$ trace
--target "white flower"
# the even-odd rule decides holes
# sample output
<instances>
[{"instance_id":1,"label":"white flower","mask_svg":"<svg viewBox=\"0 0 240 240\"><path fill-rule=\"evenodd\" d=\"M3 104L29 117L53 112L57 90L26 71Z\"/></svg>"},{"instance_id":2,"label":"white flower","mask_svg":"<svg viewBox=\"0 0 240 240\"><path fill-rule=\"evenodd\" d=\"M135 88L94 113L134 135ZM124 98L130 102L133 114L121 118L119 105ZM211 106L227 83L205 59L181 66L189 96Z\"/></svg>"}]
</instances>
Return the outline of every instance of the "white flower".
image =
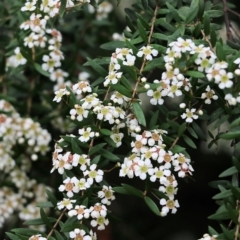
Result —
<instances>
[{"instance_id":1,"label":"white flower","mask_svg":"<svg viewBox=\"0 0 240 240\"><path fill-rule=\"evenodd\" d=\"M206 89L207 92L203 93L202 92L201 98L204 99L206 98L205 103L207 104L211 104L211 99L217 100L219 98L217 97L219 96L215 95L215 91L211 89L209 85L208 85Z\"/></svg>"},{"instance_id":2,"label":"white flower","mask_svg":"<svg viewBox=\"0 0 240 240\"><path fill-rule=\"evenodd\" d=\"M147 176L147 172L150 175L152 175L154 170L153 171L153 167L151 163L150 159L145 159L145 161L142 160L138 161L138 164L135 169L135 175L139 177L140 179L145 180Z\"/></svg>"},{"instance_id":3,"label":"white flower","mask_svg":"<svg viewBox=\"0 0 240 240\"><path fill-rule=\"evenodd\" d=\"M55 91L55 95L56 95L53 100L53 101L60 102L63 96L65 95L69 95L70 94L69 91L66 90L66 88L62 88L57 91Z\"/></svg>"},{"instance_id":4,"label":"white flower","mask_svg":"<svg viewBox=\"0 0 240 240\"><path fill-rule=\"evenodd\" d=\"M52 81L57 81L62 83L64 82L64 78L69 76L69 75L66 71L65 73L62 69L58 69L56 70L52 72L51 71L50 78Z\"/></svg>"},{"instance_id":5,"label":"white flower","mask_svg":"<svg viewBox=\"0 0 240 240\"><path fill-rule=\"evenodd\" d=\"M122 137L123 139L124 135L123 133L115 133L111 135L110 134L110 138L116 143L116 147L117 147L121 146L122 142Z\"/></svg>"},{"instance_id":6,"label":"white flower","mask_svg":"<svg viewBox=\"0 0 240 240\"><path fill-rule=\"evenodd\" d=\"M83 230L78 228L75 228L73 232L72 230L69 234L70 238L74 239L75 240L81 239L82 240L91 240L91 237L88 235L84 235L87 233Z\"/></svg>"},{"instance_id":7,"label":"white flower","mask_svg":"<svg viewBox=\"0 0 240 240\"><path fill-rule=\"evenodd\" d=\"M158 179L161 184L164 184L167 180L167 178L166 177L171 175L171 171L167 169L166 170L164 166L159 166L161 167L156 167L153 169L153 173L151 177L150 178L151 181L154 182Z\"/></svg>"},{"instance_id":8,"label":"white flower","mask_svg":"<svg viewBox=\"0 0 240 240\"><path fill-rule=\"evenodd\" d=\"M205 234L204 233L203 238L199 239L200 240L216 240L217 235L210 236L209 234Z\"/></svg>"},{"instance_id":9,"label":"white flower","mask_svg":"<svg viewBox=\"0 0 240 240\"><path fill-rule=\"evenodd\" d=\"M29 238L29 240L47 240L47 238L41 236L41 234L37 234L39 235L34 235Z\"/></svg>"},{"instance_id":10,"label":"white flower","mask_svg":"<svg viewBox=\"0 0 240 240\"><path fill-rule=\"evenodd\" d=\"M113 84L117 84L122 75L122 72L110 71L109 74L105 79L106 79L103 84L104 84L105 88L106 87L110 84L109 83Z\"/></svg>"},{"instance_id":11,"label":"white flower","mask_svg":"<svg viewBox=\"0 0 240 240\"><path fill-rule=\"evenodd\" d=\"M76 205L75 208L69 211L68 214L70 217L77 216L77 219L80 220L83 218L89 219L88 218L90 217L90 213L89 209L86 209L86 206L82 205Z\"/></svg>"},{"instance_id":12,"label":"white flower","mask_svg":"<svg viewBox=\"0 0 240 240\"><path fill-rule=\"evenodd\" d=\"M90 222L91 226L96 227L96 225L98 230L103 230L105 229L105 225L106 227L109 223L109 220L102 216L100 216L96 218L96 221L95 219Z\"/></svg>"},{"instance_id":13,"label":"white flower","mask_svg":"<svg viewBox=\"0 0 240 240\"><path fill-rule=\"evenodd\" d=\"M69 177L67 178L63 181L64 185L60 185L59 189L58 187L59 191L64 192L62 191L67 191L67 193L66 193L69 198L73 197L74 193L78 193L79 191L78 186L77 188L75 184L77 179L75 178L77 177L69 178Z\"/></svg>"},{"instance_id":14,"label":"white flower","mask_svg":"<svg viewBox=\"0 0 240 240\"><path fill-rule=\"evenodd\" d=\"M57 203L57 208L60 210L64 208L67 208L69 210L73 208L72 202L73 203L77 202L75 201L77 200L72 200L64 198L63 200Z\"/></svg>"},{"instance_id":15,"label":"white flower","mask_svg":"<svg viewBox=\"0 0 240 240\"><path fill-rule=\"evenodd\" d=\"M91 217L94 218L98 218L100 216L106 217L107 213L107 209L105 205L98 203L97 202L94 206L89 208L89 210L91 213Z\"/></svg>"},{"instance_id":16,"label":"white flower","mask_svg":"<svg viewBox=\"0 0 240 240\"><path fill-rule=\"evenodd\" d=\"M138 57L142 57L144 54L147 60L152 60L152 56L156 56L158 55L158 51L154 49L153 50L151 46L144 46L141 48L140 49L137 54Z\"/></svg>"},{"instance_id":17,"label":"white flower","mask_svg":"<svg viewBox=\"0 0 240 240\"><path fill-rule=\"evenodd\" d=\"M77 193L78 192L81 190L87 190L85 189L90 188L91 184L88 182L87 182L85 178L81 178L79 181L77 178L74 178L73 181L75 185Z\"/></svg>"},{"instance_id":18,"label":"white flower","mask_svg":"<svg viewBox=\"0 0 240 240\"><path fill-rule=\"evenodd\" d=\"M74 154L73 157L72 166L76 166L75 167L79 165L80 165L80 170L85 171L88 165L89 166L90 164L90 158L87 158L89 157L85 154L80 155L76 154Z\"/></svg>"},{"instance_id":19,"label":"white flower","mask_svg":"<svg viewBox=\"0 0 240 240\"><path fill-rule=\"evenodd\" d=\"M89 83L85 81L81 81L79 82L80 83L74 84L72 88L73 88L74 92L76 92L76 94L80 95L80 94L88 92L92 92L92 88L91 88Z\"/></svg>"},{"instance_id":20,"label":"white flower","mask_svg":"<svg viewBox=\"0 0 240 240\"><path fill-rule=\"evenodd\" d=\"M98 197L101 198L101 202L104 204L109 205L111 204L111 200L112 202L115 198L115 197L113 193L115 192L113 191L111 186L108 187L104 185L103 186L102 190L98 192Z\"/></svg>"},{"instance_id":21,"label":"white flower","mask_svg":"<svg viewBox=\"0 0 240 240\"><path fill-rule=\"evenodd\" d=\"M176 213L177 209L179 206L179 205L178 201L173 199L173 196L170 196L168 200L164 199L164 198L160 200L160 204L164 206L163 208L162 206L161 214L162 216L166 216L169 211L171 210L173 214Z\"/></svg>"},{"instance_id":22,"label":"white flower","mask_svg":"<svg viewBox=\"0 0 240 240\"><path fill-rule=\"evenodd\" d=\"M35 7L37 0L32 0L32 2L28 1L24 4L26 5L22 7L21 10L22 11L34 11L36 9L36 5Z\"/></svg>"},{"instance_id":23,"label":"white flower","mask_svg":"<svg viewBox=\"0 0 240 240\"><path fill-rule=\"evenodd\" d=\"M42 65L42 69L45 71L47 71L51 73L54 71L54 67L59 67L61 66L61 62L57 60L53 60L55 59L49 57L48 55L44 55L43 57L43 61L47 63L43 63Z\"/></svg>"},{"instance_id":24,"label":"white flower","mask_svg":"<svg viewBox=\"0 0 240 240\"><path fill-rule=\"evenodd\" d=\"M186 111L187 112L181 115L182 119L185 119L186 117L186 122L192 123L191 122L194 120L192 119L197 119L198 117L198 115L193 114L197 111L196 110L195 108L189 110L187 107Z\"/></svg>"},{"instance_id":25,"label":"white flower","mask_svg":"<svg viewBox=\"0 0 240 240\"><path fill-rule=\"evenodd\" d=\"M82 142L86 142L88 141L95 136L95 135L94 131L93 133L90 127L85 128L87 129L83 128L84 129L79 129L79 131L78 131L80 135L83 135L79 137L79 140Z\"/></svg>"},{"instance_id":26,"label":"white flower","mask_svg":"<svg viewBox=\"0 0 240 240\"><path fill-rule=\"evenodd\" d=\"M77 119L78 121L82 121L84 119L82 118L87 118L89 113L90 112L86 109L85 109L81 106L76 104L74 107L75 107L75 109L71 109L70 111L71 119L72 119L74 120L76 117L77 114Z\"/></svg>"},{"instance_id":27,"label":"white flower","mask_svg":"<svg viewBox=\"0 0 240 240\"><path fill-rule=\"evenodd\" d=\"M98 183L102 181L103 177L103 171L99 169L100 170L96 170L97 166L96 164L92 164L90 167L90 170L86 170L83 174L85 175L83 176L88 176L87 182L91 185L93 184L93 180L94 180Z\"/></svg>"},{"instance_id":28,"label":"white flower","mask_svg":"<svg viewBox=\"0 0 240 240\"><path fill-rule=\"evenodd\" d=\"M220 89L229 88L231 88L233 84L233 83L230 79L234 78L233 77L233 73L231 72L226 72L226 70L222 69L219 72L219 76L218 74L215 78L215 82L219 84L220 85L218 85Z\"/></svg>"}]
</instances>

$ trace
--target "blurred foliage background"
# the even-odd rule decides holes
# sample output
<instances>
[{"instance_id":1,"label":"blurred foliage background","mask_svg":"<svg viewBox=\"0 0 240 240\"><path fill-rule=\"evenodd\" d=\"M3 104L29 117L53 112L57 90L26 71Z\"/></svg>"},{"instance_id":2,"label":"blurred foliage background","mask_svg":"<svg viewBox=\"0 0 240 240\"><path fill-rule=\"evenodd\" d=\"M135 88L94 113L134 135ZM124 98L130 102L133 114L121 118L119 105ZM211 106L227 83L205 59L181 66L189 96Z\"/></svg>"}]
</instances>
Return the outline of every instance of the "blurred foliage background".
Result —
<instances>
[{"instance_id":1,"label":"blurred foliage background","mask_svg":"<svg viewBox=\"0 0 240 240\"><path fill-rule=\"evenodd\" d=\"M214 151L209 151L206 143L199 141L194 142L199 147L195 150L187 150L193 162L193 166L195 171L192 178L179 180L180 185L178 195L180 207L176 215L170 215L164 218L157 217L147 208L145 203L134 197L122 195L117 195L116 200L112 203L111 209L119 220L115 219L99 239L102 240L155 240L159 239L168 240L196 240L206 232L209 224L218 230L219 227L216 222L208 220L207 217L215 212L217 208L215 201L210 198L219 191L209 186L209 182L216 180L222 171L231 166L230 161L230 146L226 146L224 141L219 144ZM62 50L66 56L63 62L63 68L68 69L70 81L76 82L79 73L86 70L90 73L93 80L96 76L94 70L82 66L88 57L93 58L100 56L110 56L111 52L100 48L101 44L112 40L112 35L116 32L120 34L125 30L125 18L121 9L131 2L122 0L118 7L114 1L114 9L109 16L109 21L104 19L100 21L96 19L85 9L67 14L53 25L63 34L63 39ZM26 100L30 94L33 94L34 99L38 103L35 108L31 108L31 116L39 118L43 127L51 129L53 140L51 143L51 150L61 134L60 129L54 129L50 122L53 118L52 112L56 108L56 104L52 102L52 93L53 83L45 80L48 78L42 76L37 80L36 87L34 94L28 85L23 91L25 94L14 94L19 90L22 81L26 81L18 76L12 75L10 81L12 81L12 89L9 95L15 95L14 103L16 103L17 109L22 115L27 115L26 108ZM1 58L6 53L4 49L10 38L19 34L17 27L21 21L21 15L17 13L19 6L23 5L24 1L2 1L1 5L15 4L17 9L10 14L16 14L15 20L9 19L2 21L5 17L4 11L0 9L0 39L0 52ZM41 169L41 174L39 181L50 184L53 188L62 181L56 173L50 174L52 164L50 151L43 161L34 162L31 174L38 178L37 173L34 169ZM6 223L0 232L0 239L4 239L4 232L12 228L21 226L21 222L12 217ZM129 180L118 178L118 172L114 171L109 174L108 181L116 183L116 179L133 184L138 185L138 180ZM234 14L229 13L229 17L239 26L240 17ZM237 0L228 1L236 6L235 12L240 12L240 2ZM26 74L33 75L34 71L30 68ZM219 17L218 22L224 24L224 19ZM206 126L202 122L202 127L207 135ZM235 31L240 34L239 28ZM61 111L65 112L63 105ZM40 98L39 93L43 94ZM15 30L12 29L16 26Z\"/></svg>"}]
</instances>

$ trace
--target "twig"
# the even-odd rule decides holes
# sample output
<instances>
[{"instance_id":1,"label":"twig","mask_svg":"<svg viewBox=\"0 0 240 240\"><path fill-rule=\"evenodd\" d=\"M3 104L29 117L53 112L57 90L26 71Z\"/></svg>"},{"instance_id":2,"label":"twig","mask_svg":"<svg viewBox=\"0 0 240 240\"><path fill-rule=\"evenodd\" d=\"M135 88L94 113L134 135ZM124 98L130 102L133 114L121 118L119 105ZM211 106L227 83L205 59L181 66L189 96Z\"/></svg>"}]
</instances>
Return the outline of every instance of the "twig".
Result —
<instances>
[{"instance_id":1,"label":"twig","mask_svg":"<svg viewBox=\"0 0 240 240\"><path fill-rule=\"evenodd\" d=\"M236 227L235 236L234 240L238 240L239 238L238 239L239 231L240 217L240 210L237 212L239 213L238 216L238 223ZM238 201L237 203L237 208L238 206Z\"/></svg>"},{"instance_id":2,"label":"twig","mask_svg":"<svg viewBox=\"0 0 240 240\"><path fill-rule=\"evenodd\" d=\"M141 80L141 76L144 68L146 64L146 56L144 56L143 62L140 69L139 74L139 78L138 76L137 83L135 85L133 92L132 97L130 102L132 102L134 98L137 91L138 86ZM156 5L153 18L152 21L150 32L148 38L147 45L150 45L151 41L151 39L153 32L154 28L154 24L156 20L157 12L159 8L158 5Z\"/></svg>"},{"instance_id":3,"label":"twig","mask_svg":"<svg viewBox=\"0 0 240 240\"><path fill-rule=\"evenodd\" d=\"M49 238L52 234L53 232L56 228L58 224L62 218L65 213L67 209L68 208L65 208L59 217L51 230L47 236L47 239L49 239Z\"/></svg>"}]
</instances>

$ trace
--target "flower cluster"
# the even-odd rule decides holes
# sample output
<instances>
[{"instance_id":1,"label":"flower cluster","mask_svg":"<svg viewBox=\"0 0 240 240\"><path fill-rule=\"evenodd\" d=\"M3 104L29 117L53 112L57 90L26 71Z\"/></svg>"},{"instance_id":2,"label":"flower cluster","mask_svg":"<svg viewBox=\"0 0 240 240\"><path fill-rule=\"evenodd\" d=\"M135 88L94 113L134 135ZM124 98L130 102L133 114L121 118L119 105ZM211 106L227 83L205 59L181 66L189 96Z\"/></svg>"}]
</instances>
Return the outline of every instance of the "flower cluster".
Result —
<instances>
[{"instance_id":1,"label":"flower cluster","mask_svg":"<svg viewBox=\"0 0 240 240\"><path fill-rule=\"evenodd\" d=\"M27 220L40 215L39 212L34 206L37 201L45 201L46 197L45 192L46 186L38 183L33 179L29 178L26 173L30 172L32 163L38 159L38 154L45 155L49 150L49 142L51 141L51 137L47 130L41 128L40 124L34 121L30 118L21 118L19 114L10 103L4 100L0 100L0 125L0 151L1 155L0 172L5 176L5 180L14 185L14 189L9 185L0 189L0 194L1 198L0 203L0 226L12 215L14 211L18 211L20 219ZM27 152L23 152L20 156L16 156L14 149L18 146L24 146ZM17 194L15 191L17 188Z\"/></svg>"},{"instance_id":2,"label":"flower cluster","mask_svg":"<svg viewBox=\"0 0 240 240\"><path fill-rule=\"evenodd\" d=\"M192 174L193 169L188 158L183 154L173 154L170 150L166 151L165 148L166 146L163 141L163 136L167 132L163 130L153 130L151 131L145 131L140 135L136 135L135 140L131 144L132 149L132 153L129 157L125 157L120 172L120 177L128 176L129 178L138 177L143 180L149 178L153 182L158 181L161 185L158 190L162 192L170 199L167 200L163 198L159 200L162 207L163 205L161 214L164 216L171 210L173 214L177 211L177 207L179 207L178 201L173 199L177 191L177 182L173 172L177 172L179 177L184 177Z\"/></svg>"}]
</instances>

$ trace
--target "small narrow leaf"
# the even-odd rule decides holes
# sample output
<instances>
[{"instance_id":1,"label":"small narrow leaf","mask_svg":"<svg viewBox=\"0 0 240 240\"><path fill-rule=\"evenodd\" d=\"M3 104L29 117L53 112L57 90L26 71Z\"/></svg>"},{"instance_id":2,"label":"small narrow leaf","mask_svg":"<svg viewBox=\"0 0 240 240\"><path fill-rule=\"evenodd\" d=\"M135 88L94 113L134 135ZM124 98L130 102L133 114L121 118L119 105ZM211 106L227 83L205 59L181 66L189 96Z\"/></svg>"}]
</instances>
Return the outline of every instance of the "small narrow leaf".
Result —
<instances>
[{"instance_id":1,"label":"small narrow leaf","mask_svg":"<svg viewBox=\"0 0 240 240\"><path fill-rule=\"evenodd\" d=\"M48 189L46 189L46 193L47 193L49 199L54 206L56 206L58 201L57 200L53 193Z\"/></svg>"},{"instance_id":2,"label":"small narrow leaf","mask_svg":"<svg viewBox=\"0 0 240 240\"><path fill-rule=\"evenodd\" d=\"M120 93L125 96L129 98L131 98L132 94L127 88L119 84L113 84L115 85L111 85L111 89L112 88Z\"/></svg>"},{"instance_id":3,"label":"small narrow leaf","mask_svg":"<svg viewBox=\"0 0 240 240\"><path fill-rule=\"evenodd\" d=\"M146 126L146 121L145 116L141 107L139 103L137 102L133 102L133 111L136 117L140 124L144 126L145 128Z\"/></svg>"},{"instance_id":4,"label":"small narrow leaf","mask_svg":"<svg viewBox=\"0 0 240 240\"><path fill-rule=\"evenodd\" d=\"M196 149L197 147L195 144L188 136L184 135L182 136L185 142L191 147Z\"/></svg>"},{"instance_id":5,"label":"small narrow leaf","mask_svg":"<svg viewBox=\"0 0 240 240\"><path fill-rule=\"evenodd\" d=\"M51 229L52 225L49 220L44 210L42 209L44 208L40 208L40 214L42 221L43 219L44 224L46 224L46 226L50 227Z\"/></svg>"},{"instance_id":6,"label":"small narrow leaf","mask_svg":"<svg viewBox=\"0 0 240 240\"><path fill-rule=\"evenodd\" d=\"M206 76L202 73L197 71L188 71L187 70L186 75L194 78L203 78Z\"/></svg>"},{"instance_id":7,"label":"small narrow leaf","mask_svg":"<svg viewBox=\"0 0 240 240\"><path fill-rule=\"evenodd\" d=\"M114 160L119 160L119 157L108 151L104 149L100 149L99 151L103 157L107 158L105 159Z\"/></svg>"},{"instance_id":8,"label":"small narrow leaf","mask_svg":"<svg viewBox=\"0 0 240 240\"><path fill-rule=\"evenodd\" d=\"M99 144L98 144L91 148L91 151L90 149L89 154L90 156L94 154L104 147L106 144L107 143L101 143Z\"/></svg>"},{"instance_id":9,"label":"small narrow leaf","mask_svg":"<svg viewBox=\"0 0 240 240\"><path fill-rule=\"evenodd\" d=\"M204 14L204 22L203 20L204 28L204 32L207 37L210 33L210 19L208 14L207 13L206 11Z\"/></svg>"},{"instance_id":10,"label":"small narrow leaf","mask_svg":"<svg viewBox=\"0 0 240 240\"><path fill-rule=\"evenodd\" d=\"M180 17L178 12L170 3L166 2L166 4L175 21L177 22L181 22L181 17Z\"/></svg>"},{"instance_id":11,"label":"small narrow leaf","mask_svg":"<svg viewBox=\"0 0 240 240\"><path fill-rule=\"evenodd\" d=\"M147 43L147 36L146 31L143 26L140 20L138 18L137 22L137 26L139 33L143 40Z\"/></svg>"},{"instance_id":12,"label":"small narrow leaf","mask_svg":"<svg viewBox=\"0 0 240 240\"><path fill-rule=\"evenodd\" d=\"M144 199L145 202L152 211L158 216L160 216L160 212L157 205L156 204L152 199L147 196L145 196Z\"/></svg>"},{"instance_id":13,"label":"small narrow leaf","mask_svg":"<svg viewBox=\"0 0 240 240\"><path fill-rule=\"evenodd\" d=\"M36 63L34 63L34 66L37 71L41 74L47 77L50 77L50 74L46 71L43 70L40 64Z\"/></svg>"},{"instance_id":14,"label":"small narrow leaf","mask_svg":"<svg viewBox=\"0 0 240 240\"><path fill-rule=\"evenodd\" d=\"M235 132L229 131L231 132L224 133L218 136L222 139L229 140L233 139L240 138L240 131L233 131Z\"/></svg>"},{"instance_id":15,"label":"small narrow leaf","mask_svg":"<svg viewBox=\"0 0 240 240\"><path fill-rule=\"evenodd\" d=\"M139 190L132 186L127 184L122 184L122 187L131 195L133 195L137 197L141 198L143 197L143 193Z\"/></svg>"},{"instance_id":16,"label":"small narrow leaf","mask_svg":"<svg viewBox=\"0 0 240 240\"><path fill-rule=\"evenodd\" d=\"M233 176L231 175L238 173L238 171L236 167L234 166L232 167L231 167L226 170L219 175L219 177Z\"/></svg>"},{"instance_id":17,"label":"small narrow leaf","mask_svg":"<svg viewBox=\"0 0 240 240\"><path fill-rule=\"evenodd\" d=\"M60 17L62 17L64 13L66 8L67 0L61 0L61 3L59 13Z\"/></svg>"}]
</instances>

